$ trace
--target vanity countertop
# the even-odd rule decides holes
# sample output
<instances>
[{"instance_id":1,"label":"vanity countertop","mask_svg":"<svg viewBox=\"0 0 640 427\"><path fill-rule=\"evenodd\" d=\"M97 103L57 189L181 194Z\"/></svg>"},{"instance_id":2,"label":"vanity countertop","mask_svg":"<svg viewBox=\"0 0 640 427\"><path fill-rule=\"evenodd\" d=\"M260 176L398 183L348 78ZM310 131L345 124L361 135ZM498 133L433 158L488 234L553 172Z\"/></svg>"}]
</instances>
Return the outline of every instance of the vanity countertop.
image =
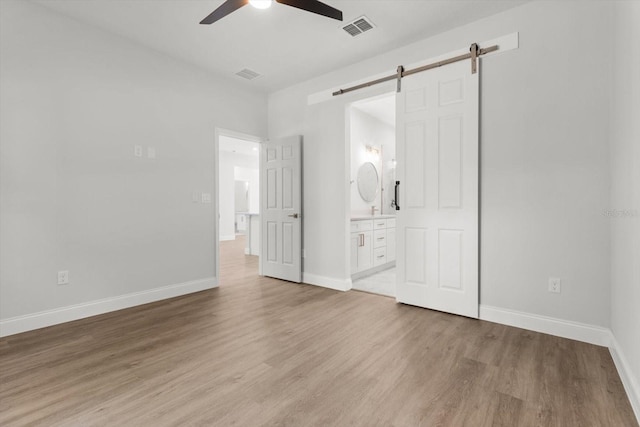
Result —
<instances>
[{"instance_id":1,"label":"vanity countertop","mask_svg":"<svg viewBox=\"0 0 640 427\"><path fill-rule=\"evenodd\" d=\"M369 215L355 216L351 217L352 222L353 221L366 220L387 219L392 219L397 217L394 215L384 215L386 214L380 215L379 214L374 216Z\"/></svg>"}]
</instances>

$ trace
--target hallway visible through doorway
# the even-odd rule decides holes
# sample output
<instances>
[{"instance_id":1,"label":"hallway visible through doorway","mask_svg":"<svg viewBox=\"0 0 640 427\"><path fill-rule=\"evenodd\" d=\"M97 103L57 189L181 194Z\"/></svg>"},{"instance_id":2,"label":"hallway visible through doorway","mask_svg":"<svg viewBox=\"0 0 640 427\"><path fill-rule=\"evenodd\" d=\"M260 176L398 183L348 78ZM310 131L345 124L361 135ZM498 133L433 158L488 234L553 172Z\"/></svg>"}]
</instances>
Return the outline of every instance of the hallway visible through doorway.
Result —
<instances>
[{"instance_id":1,"label":"hallway visible through doorway","mask_svg":"<svg viewBox=\"0 0 640 427\"><path fill-rule=\"evenodd\" d=\"M258 275L259 256L245 254L246 235L237 235L235 240L229 240L220 242L220 282L223 287L228 284L233 283L237 283L239 279Z\"/></svg>"}]
</instances>

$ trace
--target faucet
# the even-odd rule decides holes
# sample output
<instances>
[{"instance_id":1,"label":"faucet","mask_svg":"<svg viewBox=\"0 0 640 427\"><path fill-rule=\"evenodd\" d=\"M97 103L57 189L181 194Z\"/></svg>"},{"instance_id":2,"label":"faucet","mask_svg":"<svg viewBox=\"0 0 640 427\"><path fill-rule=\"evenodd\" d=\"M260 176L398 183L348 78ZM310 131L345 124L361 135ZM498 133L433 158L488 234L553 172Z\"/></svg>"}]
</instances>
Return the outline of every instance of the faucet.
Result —
<instances>
[{"instance_id":1,"label":"faucet","mask_svg":"<svg viewBox=\"0 0 640 427\"><path fill-rule=\"evenodd\" d=\"M380 209L375 206L371 206L371 215L374 216L375 216L375 212L378 211L380 211L378 210Z\"/></svg>"}]
</instances>

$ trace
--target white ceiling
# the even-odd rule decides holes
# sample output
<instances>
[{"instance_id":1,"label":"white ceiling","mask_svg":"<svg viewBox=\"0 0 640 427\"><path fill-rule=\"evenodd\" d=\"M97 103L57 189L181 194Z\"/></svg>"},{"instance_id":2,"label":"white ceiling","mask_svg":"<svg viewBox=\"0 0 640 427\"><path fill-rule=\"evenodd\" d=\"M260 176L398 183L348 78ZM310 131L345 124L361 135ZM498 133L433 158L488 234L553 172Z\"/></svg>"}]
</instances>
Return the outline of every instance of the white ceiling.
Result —
<instances>
[{"instance_id":1,"label":"white ceiling","mask_svg":"<svg viewBox=\"0 0 640 427\"><path fill-rule=\"evenodd\" d=\"M267 10L259 10L247 5L212 25L200 25L199 21L224 2L217 0L32 0L51 9L117 34L164 53L266 92L274 91L364 59L510 8L525 2L516 0L323 0L328 4L343 11L345 22L341 22L277 3ZM340 27L361 15L369 17L377 27L357 37L351 37ZM245 67L261 73L262 77L248 81L234 75Z\"/></svg>"},{"instance_id":2,"label":"white ceiling","mask_svg":"<svg viewBox=\"0 0 640 427\"><path fill-rule=\"evenodd\" d=\"M219 150L229 152L250 156L258 158L259 154L259 143L243 140L222 135L220 135L219 140Z\"/></svg>"},{"instance_id":3,"label":"white ceiling","mask_svg":"<svg viewBox=\"0 0 640 427\"><path fill-rule=\"evenodd\" d=\"M395 128L396 118L396 98L395 94L390 94L375 98L357 102L352 104L352 107L361 111Z\"/></svg>"}]
</instances>

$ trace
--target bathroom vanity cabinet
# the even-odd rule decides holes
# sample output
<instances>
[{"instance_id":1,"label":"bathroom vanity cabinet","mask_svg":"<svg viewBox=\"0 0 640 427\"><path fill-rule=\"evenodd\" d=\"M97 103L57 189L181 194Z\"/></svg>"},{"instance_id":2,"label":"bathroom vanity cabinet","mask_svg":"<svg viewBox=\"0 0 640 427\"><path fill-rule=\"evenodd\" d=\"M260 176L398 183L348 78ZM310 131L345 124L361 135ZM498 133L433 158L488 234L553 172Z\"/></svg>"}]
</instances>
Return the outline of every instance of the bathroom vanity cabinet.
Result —
<instances>
[{"instance_id":1,"label":"bathroom vanity cabinet","mask_svg":"<svg viewBox=\"0 0 640 427\"><path fill-rule=\"evenodd\" d=\"M352 278L358 278L392 267L395 263L396 245L395 222L395 218L391 216L375 216L377 217L359 218L355 218L351 220L351 237L350 241L351 265L351 270Z\"/></svg>"}]
</instances>

